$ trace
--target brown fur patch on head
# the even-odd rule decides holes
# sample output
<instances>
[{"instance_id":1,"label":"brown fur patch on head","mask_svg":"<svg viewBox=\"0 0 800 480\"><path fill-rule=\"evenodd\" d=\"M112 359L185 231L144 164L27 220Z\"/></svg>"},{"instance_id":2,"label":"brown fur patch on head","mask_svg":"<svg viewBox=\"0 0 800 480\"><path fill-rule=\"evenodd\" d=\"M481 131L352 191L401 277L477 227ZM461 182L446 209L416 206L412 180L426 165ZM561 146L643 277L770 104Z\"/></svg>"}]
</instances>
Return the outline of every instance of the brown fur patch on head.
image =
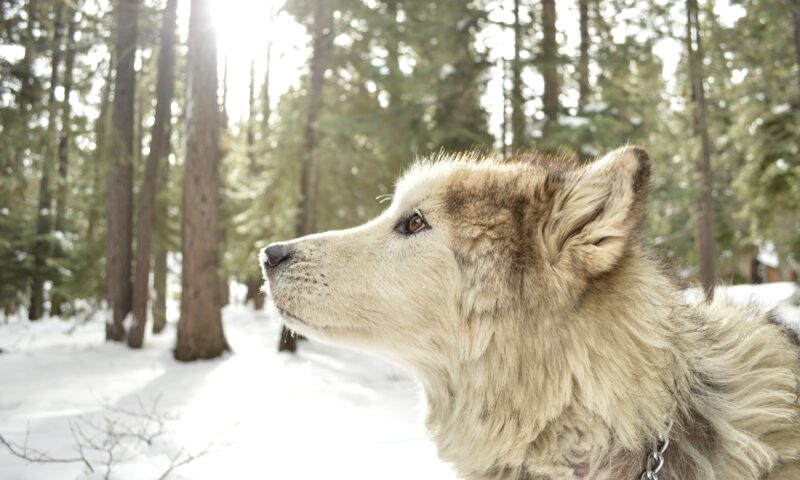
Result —
<instances>
[{"instance_id":1,"label":"brown fur patch on head","mask_svg":"<svg viewBox=\"0 0 800 480\"><path fill-rule=\"evenodd\" d=\"M549 156L534 152L518 154L506 160L460 164L448 177L442 199L445 214L457 228L453 232L453 250L461 268L467 272L466 278L481 279L482 287L490 292L510 285L521 293L530 285L537 285L543 297L549 297L548 293L568 291L579 294L591 279L612 269L623 257L643 218L650 173L650 158L642 148L628 147L613 152L593 163L581 167L565 156ZM574 297L558 302L573 301Z\"/></svg>"}]
</instances>

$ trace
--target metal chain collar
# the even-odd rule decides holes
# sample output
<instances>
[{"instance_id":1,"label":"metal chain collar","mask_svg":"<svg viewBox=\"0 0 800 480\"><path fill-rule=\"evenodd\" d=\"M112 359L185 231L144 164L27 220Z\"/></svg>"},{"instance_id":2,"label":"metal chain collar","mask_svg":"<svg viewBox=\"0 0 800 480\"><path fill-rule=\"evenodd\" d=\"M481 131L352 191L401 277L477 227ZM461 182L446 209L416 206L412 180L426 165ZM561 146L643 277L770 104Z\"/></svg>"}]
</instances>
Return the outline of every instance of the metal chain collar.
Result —
<instances>
[{"instance_id":1,"label":"metal chain collar","mask_svg":"<svg viewBox=\"0 0 800 480\"><path fill-rule=\"evenodd\" d=\"M646 466L640 477L640 480L658 480L658 474L663 468L665 464L665 453L670 443L669 438L673 423L672 419L669 419L666 434L666 436L658 434L652 450L647 456L646 461Z\"/></svg>"}]
</instances>

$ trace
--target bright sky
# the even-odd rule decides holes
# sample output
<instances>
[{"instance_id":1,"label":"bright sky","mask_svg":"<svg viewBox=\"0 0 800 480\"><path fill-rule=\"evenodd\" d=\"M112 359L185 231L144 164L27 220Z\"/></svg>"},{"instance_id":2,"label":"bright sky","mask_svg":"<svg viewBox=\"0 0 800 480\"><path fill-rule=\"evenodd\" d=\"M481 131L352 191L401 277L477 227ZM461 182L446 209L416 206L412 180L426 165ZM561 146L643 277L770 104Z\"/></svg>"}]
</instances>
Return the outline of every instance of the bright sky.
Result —
<instances>
[{"instance_id":1,"label":"bright sky","mask_svg":"<svg viewBox=\"0 0 800 480\"><path fill-rule=\"evenodd\" d=\"M284 0L212 0L215 21L218 34L218 56L220 63L220 80L223 74L226 60L228 65L228 94L227 105L230 118L234 121L247 117L250 61L255 61L255 70L257 93L263 88L267 58L267 45L271 43L271 65L270 94L274 105L282 94L298 81L310 56L310 50L305 28L294 21L290 14L280 11ZM188 1L183 1L184 8L188 8Z\"/></svg>"}]
</instances>

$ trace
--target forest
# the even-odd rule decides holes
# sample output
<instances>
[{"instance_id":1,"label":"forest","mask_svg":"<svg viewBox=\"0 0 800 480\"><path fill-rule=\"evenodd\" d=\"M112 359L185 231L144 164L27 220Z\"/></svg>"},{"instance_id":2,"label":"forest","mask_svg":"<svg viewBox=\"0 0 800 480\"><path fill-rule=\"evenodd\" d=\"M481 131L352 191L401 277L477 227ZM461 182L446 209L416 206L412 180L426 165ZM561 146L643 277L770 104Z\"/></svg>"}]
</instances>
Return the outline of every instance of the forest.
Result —
<instances>
[{"instance_id":1,"label":"forest","mask_svg":"<svg viewBox=\"0 0 800 480\"><path fill-rule=\"evenodd\" d=\"M141 348L145 329L164 329L168 298L180 303L176 359L212 358L227 349L218 311L230 301L231 285L246 286L245 298L260 309L264 301L256 253L269 242L360 223L381 211L380 196L391 193L395 178L413 161L439 152L473 149L501 157L532 149L583 161L623 144L645 145L655 160L654 185L645 236L688 283L698 281L709 292L715 284L795 279L800 251L800 3L795 0L576 1L524 0L425 1L421 0L288 0L284 3L245 2L230 10L209 0L118 0L3 0L0 4L0 145L3 176L0 180L0 300L6 317L80 316L103 310L108 316L106 339ZM279 348L295 350L294 337L285 331ZM243 27L254 31L227 41Z\"/></svg>"},{"instance_id":2,"label":"forest","mask_svg":"<svg viewBox=\"0 0 800 480\"><path fill-rule=\"evenodd\" d=\"M413 162L448 152L472 151L503 160L531 151L584 163L626 144L644 146L652 157L652 185L641 239L675 273L680 285L782 308L800 322L800 0L373 0L0 0L0 379L0 478L215 478L258 471L270 478L329 478L333 468L357 478L454 478L452 471L437 459L416 418L416 383L393 366L300 337L277 322L258 262L258 251L273 242L361 224L382 212L398 178ZM314 423L336 433L301 434ZM321 460L309 463L303 451L315 452Z\"/></svg>"}]
</instances>

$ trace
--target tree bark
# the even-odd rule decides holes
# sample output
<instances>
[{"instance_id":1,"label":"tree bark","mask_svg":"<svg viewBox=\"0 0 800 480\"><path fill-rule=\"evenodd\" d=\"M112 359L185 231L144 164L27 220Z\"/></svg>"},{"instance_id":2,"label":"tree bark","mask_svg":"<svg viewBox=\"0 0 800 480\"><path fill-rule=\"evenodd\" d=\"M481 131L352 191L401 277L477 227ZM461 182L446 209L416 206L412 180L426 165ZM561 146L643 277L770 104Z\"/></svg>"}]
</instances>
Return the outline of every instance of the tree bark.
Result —
<instances>
[{"instance_id":1,"label":"tree bark","mask_svg":"<svg viewBox=\"0 0 800 480\"><path fill-rule=\"evenodd\" d=\"M579 88L578 111L583 112L585 106L588 102L588 98L590 93L589 80L589 48L590 44L589 29L589 11L588 4L589 0L579 0L580 45L580 51L578 65L578 78Z\"/></svg>"},{"instance_id":2,"label":"tree bark","mask_svg":"<svg viewBox=\"0 0 800 480\"><path fill-rule=\"evenodd\" d=\"M696 202L696 242L701 284L709 301L713 298L715 279L715 247L713 193L713 177L711 165L711 147L706 120L706 108L703 66L703 56L697 0L686 0L687 16L687 44L692 95L694 106L694 135L700 139L701 152L695 163L695 173L698 196Z\"/></svg>"},{"instance_id":3,"label":"tree bark","mask_svg":"<svg viewBox=\"0 0 800 480\"><path fill-rule=\"evenodd\" d=\"M153 285L154 297L151 302L151 307L153 322L153 334L159 334L165 327L167 318L166 314L168 270L167 260L168 250L162 245L156 245L153 257ZM161 162L161 173L159 176L159 182L161 190L166 190L169 184L168 179L170 168L169 162ZM156 206L157 207L156 218L163 216L165 222L169 214L168 211L168 203L165 195L160 198L157 197ZM168 152L172 149L168 146L167 150ZM167 133L167 139L171 135Z\"/></svg>"},{"instance_id":4,"label":"tree bark","mask_svg":"<svg viewBox=\"0 0 800 480\"><path fill-rule=\"evenodd\" d=\"M296 229L297 236L303 236L313 233L315 229L315 213L317 189L318 185L319 155L318 148L320 137L317 124L322 106L322 93L324 81L324 73L327 69L333 37L333 12L328 2L321 0L315 0L314 7L313 46L311 65L311 74L308 98L309 104L305 129L305 152L301 169L301 193L299 213Z\"/></svg>"},{"instance_id":5,"label":"tree bark","mask_svg":"<svg viewBox=\"0 0 800 480\"><path fill-rule=\"evenodd\" d=\"M34 76L31 68L33 61L36 56L36 40L34 34L34 28L36 21L36 0L28 0L28 4L26 8L27 19L26 24L26 33L24 38L25 50L21 67L21 84L18 101L20 113L22 118L26 118L28 112L35 99L34 96Z\"/></svg>"},{"instance_id":6,"label":"tree bark","mask_svg":"<svg viewBox=\"0 0 800 480\"><path fill-rule=\"evenodd\" d=\"M509 93L506 86L508 81L508 67L506 58L501 58L502 78L502 111L501 134L501 154L503 158L508 158L508 148L507 139L509 131L509 117L508 113L509 101Z\"/></svg>"},{"instance_id":7,"label":"tree bark","mask_svg":"<svg viewBox=\"0 0 800 480\"><path fill-rule=\"evenodd\" d=\"M263 282L260 278L252 278L247 280L247 290L245 299L245 303L252 301L255 309L262 309L264 304L264 295L262 294L260 289Z\"/></svg>"},{"instance_id":8,"label":"tree bark","mask_svg":"<svg viewBox=\"0 0 800 480\"><path fill-rule=\"evenodd\" d=\"M269 136L270 126L269 122L272 113L271 108L270 86L272 53L272 40L270 36L268 40L266 48L266 57L265 74L263 88L263 122L262 126L263 138L266 142ZM274 16L273 3L268 8L268 28L272 29L273 27Z\"/></svg>"},{"instance_id":9,"label":"tree bark","mask_svg":"<svg viewBox=\"0 0 800 480\"><path fill-rule=\"evenodd\" d=\"M136 81L134 65L136 51L138 15L140 0L119 0L117 7L115 54L116 75L112 111L110 149L111 166L108 176L108 194L106 270L107 297L112 316L106 323L106 340L121 341L125 338L124 318L130 313L132 300L131 272L133 197L132 187L133 177L133 154L134 112Z\"/></svg>"},{"instance_id":10,"label":"tree bark","mask_svg":"<svg viewBox=\"0 0 800 480\"><path fill-rule=\"evenodd\" d=\"M163 15L160 36L160 45L157 72L155 117L151 132L151 142L142 186L139 197L139 207L137 227L136 266L133 290L133 326L128 333L127 342L131 348L138 348L142 346L147 318L147 308L149 296L148 287L149 283L152 236L152 230L155 214L156 192L158 181L159 164L169 150L169 138L171 115L171 106L174 94L175 33L177 17L177 0L167 0Z\"/></svg>"},{"instance_id":11,"label":"tree bark","mask_svg":"<svg viewBox=\"0 0 800 480\"><path fill-rule=\"evenodd\" d=\"M219 137L220 115L217 94L218 83L216 41L209 0L192 0L189 25L187 110L185 124L185 145L182 240L182 282L181 317L178 325L177 340L174 357L181 361L214 358L229 349L222 327L219 293L219 218L220 208L219 195L220 183L219 168L220 152Z\"/></svg>"},{"instance_id":12,"label":"tree bark","mask_svg":"<svg viewBox=\"0 0 800 480\"><path fill-rule=\"evenodd\" d=\"M92 194L93 200L90 205L89 209L86 234L87 243L93 244L95 240L95 235L96 227L100 213L98 206L100 202L99 194L101 190L101 162L105 161L108 152L108 140L110 128L109 108L111 104L111 97L113 77L114 70L109 60L109 65L100 97L101 97L99 110L99 114L95 123L94 134L96 147L92 157L91 171L92 181Z\"/></svg>"},{"instance_id":13,"label":"tree bark","mask_svg":"<svg viewBox=\"0 0 800 480\"><path fill-rule=\"evenodd\" d=\"M329 59L333 38L333 11L329 3L323 0L315 0L314 7L313 43L311 65L311 75L308 99L309 103L305 133L305 153L301 169L301 181L299 213L296 228L297 237L308 235L315 231L315 212L319 170L319 154L318 149L320 138L317 124L322 106L322 93L325 73ZM278 350L292 352L296 351L296 335L283 325Z\"/></svg>"},{"instance_id":14,"label":"tree bark","mask_svg":"<svg viewBox=\"0 0 800 480\"><path fill-rule=\"evenodd\" d=\"M558 47L556 37L556 15L555 0L542 0L542 19L543 33L541 57L541 66L544 83L543 108L547 122L551 124L557 121L559 108L559 89L558 66Z\"/></svg>"},{"instance_id":15,"label":"tree bark","mask_svg":"<svg viewBox=\"0 0 800 480\"><path fill-rule=\"evenodd\" d=\"M64 92L64 98L61 115L61 128L57 147L58 169L58 176L56 194L56 205L55 230L61 232L66 230L64 218L67 200L67 181L69 162L69 145L71 137L71 96L73 85L73 74L75 58L75 51L74 47L78 21L78 12L76 9L72 11L67 31L64 76L63 84ZM51 315L56 316L61 315L65 298L58 288L54 288L51 298ZM63 257L63 251L58 247L56 257ZM59 274L58 279L62 279Z\"/></svg>"},{"instance_id":16,"label":"tree bark","mask_svg":"<svg viewBox=\"0 0 800 480\"><path fill-rule=\"evenodd\" d=\"M514 22L513 26L514 36L514 54L511 64L511 75L512 79L511 92L511 115L512 147L515 151L523 148L528 144L526 136L526 122L524 108L525 103L522 90L522 64L521 53L523 36L519 10L520 4L520 0L514 0Z\"/></svg>"},{"instance_id":17,"label":"tree bark","mask_svg":"<svg viewBox=\"0 0 800 480\"><path fill-rule=\"evenodd\" d=\"M256 174L259 170L257 163L255 148L255 134L256 110L255 101L256 97L255 92L256 88L255 81L255 60L252 58L249 67L249 79L248 102L248 118L246 126L246 153L249 163L249 170L251 174Z\"/></svg>"},{"instance_id":18,"label":"tree bark","mask_svg":"<svg viewBox=\"0 0 800 480\"><path fill-rule=\"evenodd\" d=\"M46 263L46 258L52 249L48 237L52 230L52 194L49 180L56 153L56 119L58 106L55 95L56 88L59 80L58 75L61 59L61 47L63 31L63 15L64 5L63 1L57 1L53 26L51 70L48 101L48 123L45 149L41 159L41 174L40 179L36 229L36 239L34 245L34 266L31 289L31 299L29 313L29 320L39 320L44 314L44 286Z\"/></svg>"},{"instance_id":19,"label":"tree bark","mask_svg":"<svg viewBox=\"0 0 800 480\"><path fill-rule=\"evenodd\" d=\"M152 302L151 309L153 320L152 332L155 334L162 332L166 325L166 306L167 284L167 251L163 248L156 248L153 258L153 288L155 295Z\"/></svg>"}]
</instances>

